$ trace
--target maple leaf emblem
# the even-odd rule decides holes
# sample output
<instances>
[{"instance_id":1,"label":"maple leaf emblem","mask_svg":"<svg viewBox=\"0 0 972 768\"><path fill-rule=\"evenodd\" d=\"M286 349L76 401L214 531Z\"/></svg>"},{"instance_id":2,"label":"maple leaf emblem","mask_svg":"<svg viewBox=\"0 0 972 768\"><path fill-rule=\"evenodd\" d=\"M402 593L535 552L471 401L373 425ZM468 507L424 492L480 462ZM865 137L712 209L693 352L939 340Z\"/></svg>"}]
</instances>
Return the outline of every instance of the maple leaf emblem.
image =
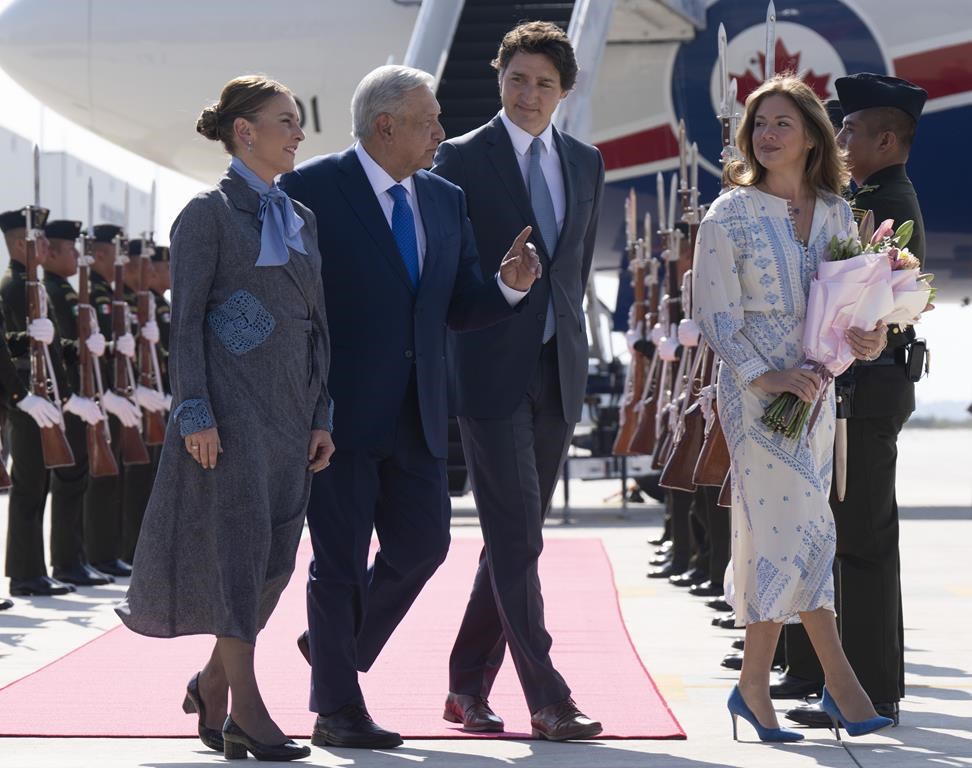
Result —
<instances>
[{"instance_id":1,"label":"maple leaf emblem","mask_svg":"<svg viewBox=\"0 0 972 768\"><path fill-rule=\"evenodd\" d=\"M800 73L801 52L790 53L781 39L777 39L775 47L775 70L773 74L788 72L799 73L804 82L809 85L821 100L825 100L833 96L829 83L831 78L830 74L818 74L811 70ZM730 78L736 78L738 87L738 103L745 103L746 98L766 80L766 58L764 52L759 52L752 62L759 67L755 75L752 69L748 69L741 75L730 73Z\"/></svg>"}]
</instances>

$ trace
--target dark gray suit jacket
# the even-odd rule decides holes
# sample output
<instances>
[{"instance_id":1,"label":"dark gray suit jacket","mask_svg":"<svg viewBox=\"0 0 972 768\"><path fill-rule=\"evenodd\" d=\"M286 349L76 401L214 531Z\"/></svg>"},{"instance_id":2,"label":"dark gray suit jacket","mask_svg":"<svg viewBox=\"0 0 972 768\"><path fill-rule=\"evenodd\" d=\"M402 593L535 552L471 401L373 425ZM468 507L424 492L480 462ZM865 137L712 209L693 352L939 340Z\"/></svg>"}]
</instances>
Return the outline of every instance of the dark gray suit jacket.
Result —
<instances>
[{"instance_id":1,"label":"dark gray suit jacket","mask_svg":"<svg viewBox=\"0 0 972 768\"><path fill-rule=\"evenodd\" d=\"M500 325L452 336L454 414L476 418L509 417L523 398L539 359L548 298L552 295L556 316L560 381L565 422L579 421L585 391L589 349L582 303L591 266L604 177L604 165L598 150L554 129L554 137L562 166L566 201L566 216L553 258L546 251L540 236L530 236L543 264L543 277L531 287L528 307ZM513 146L499 115L485 125L465 135L439 145L433 171L463 188L476 240L483 274L494 274L510 245L526 224L539 232Z\"/></svg>"}]
</instances>

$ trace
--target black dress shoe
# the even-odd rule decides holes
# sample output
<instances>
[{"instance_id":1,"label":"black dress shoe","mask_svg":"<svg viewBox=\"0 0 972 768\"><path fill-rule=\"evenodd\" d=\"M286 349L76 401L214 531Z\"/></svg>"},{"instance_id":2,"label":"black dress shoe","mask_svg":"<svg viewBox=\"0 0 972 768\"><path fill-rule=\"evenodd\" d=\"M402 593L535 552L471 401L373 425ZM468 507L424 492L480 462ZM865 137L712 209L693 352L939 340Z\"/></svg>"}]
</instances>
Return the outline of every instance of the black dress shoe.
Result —
<instances>
[{"instance_id":1,"label":"black dress shoe","mask_svg":"<svg viewBox=\"0 0 972 768\"><path fill-rule=\"evenodd\" d=\"M708 574L698 569L692 569L681 573L672 575L669 579L669 583L678 587L690 587L701 583L708 580Z\"/></svg>"},{"instance_id":2,"label":"black dress shoe","mask_svg":"<svg viewBox=\"0 0 972 768\"><path fill-rule=\"evenodd\" d=\"M114 578L109 575L102 573L86 563L77 563L67 568L55 568L52 575L60 581L78 586L100 586L114 583Z\"/></svg>"},{"instance_id":3,"label":"black dress shoe","mask_svg":"<svg viewBox=\"0 0 972 768\"><path fill-rule=\"evenodd\" d=\"M803 699L813 695L820 695L823 686L816 681L804 679L787 673L782 673L770 684L770 699Z\"/></svg>"},{"instance_id":4,"label":"black dress shoe","mask_svg":"<svg viewBox=\"0 0 972 768\"><path fill-rule=\"evenodd\" d=\"M731 605L723 598L715 598L717 599L710 600L706 602L706 606L720 612L730 612L733 610Z\"/></svg>"},{"instance_id":5,"label":"black dress shoe","mask_svg":"<svg viewBox=\"0 0 972 768\"><path fill-rule=\"evenodd\" d=\"M731 646L733 649L741 651L744 650L745 642L744 638L738 638L732 642Z\"/></svg>"},{"instance_id":6,"label":"black dress shoe","mask_svg":"<svg viewBox=\"0 0 972 768\"><path fill-rule=\"evenodd\" d=\"M259 761L289 761L309 757L312 752L309 747L298 744L292 740L287 740L281 744L273 745L264 744L254 740L250 737L228 716L224 724L222 731L224 746L223 752L226 759L246 759L248 751Z\"/></svg>"},{"instance_id":7,"label":"black dress shoe","mask_svg":"<svg viewBox=\"0 0 972 768\"><path fill-rule=\"evenodd\" d=\"M568 699L545 707L532 714L531 718L532 736L553 741L562 741L576 739L588 739L596 736L602 732L602 723L592 720L579 711L572 699Z\"/></svg>"},{"instance_id":8,"label":"black dress shoe","mask_svg":"<svg viewBox=\"0 0 972 768\"><path fill-rule=\"evenodd\" d=\"M721 663L722 667L736 671L740 671L742 669L743 655L741 652L736 652L725 655Z\"/></svg>"},{"instance_id":9,"label":"black dress shoe","mask_svg":"<svg viewBox=\"0 0 972 768\"><path fill-rule=\"evenodd\" d=\"M210 749L219 752L224 751L224 742L221 730L205 727L206 711L199 689L198 680L201 673L197 672L190 680L187 686L187 692L183 704L183 711L187 714L198 713L198 735L203 744Z\"/></svg>"},{"instance_id":10,"label":"black dress shoe","mask_svg":"<svg viewBox=\"0 0 972 768\"><path fill-rule=\"evenodd\" d=\"M672 561L672 556L669 554L663 554L652 557L649 561L650 566L659 567L664 566L668 564Z\"/></svg>"},{"instance_id":11,"label":"black dress shoe","mask_svg":"<svg viewBox=\"0 0 972 768\"><path fill-rule=\"evenodd\" d=\"M646 542L650 545L655 546L659 546L665 543L669 539L666 539L664 534L660 534L657 538L650 539Z\"/></svg>"},{"instance_id":12,"label":"black dress shoe","mask_svg":"<svg viewBox=\"0 0 972 768\"><path fill-rule=\"evenodd\" d=\"M723 618L717 617L712 620L712 625L725 629L737 629L735 621L737 620L734 612L728 614Z\"/></svg>"},{"instance_id":13,"label":"black dress shoe","mask_svg":"<svg viewBox=\"0 0 972 768\"><path fill-rule=\"evenodd\" d=\"M10 595L15 596L52 596L68 594L77 591L73 585L63 583L46 575L30 579L10 579Z\"/></svg>"},{"instance_id":14,"label":"black dress shoe","mask_svg":"<svg viewBox=\"0 0 972 768\"><path fill-rule=\"evenodd\" d=\"M4 610L8 610L14 606L14 602L3 597L0 601L0 611Z\"/></svg>"},{"instance_id":15,"label":"black dress shoe","mask_svg":"<svg viewBox=\"0 0 972 768\"><path fill-rule=\"evenodd\" d=\"M649 569L646 575L648 579L666 579L680 572L675 569L670 561L668 564L660 567Z\"/></svg>"},{"instance_id":16,"label":"black dress shoe","mask_svg":"<svg viewBox=\"0 0 972 768\"><path fill-rule=\"evenodd\" d=\"M112 576L121 577L130 577L132 572L132 566L128 563L120 559L102 561L91 564L94 568L104 574L108 574Z\"/></svg>"},{"instance_id":17,"label":"black dress shoe","mask_svg":"<svg viewBox=\"0 0 972 768\"><path fill-rule=\"evenodd\" d=\"M657 556L660 555L669 555L673 548L673 542L669 539L661 543L656 549L654 554Z\"/></svg>"},{"instance_id":18,"label":"black dress shoe","mask_svg":"<svg viewBox=\"0 0 972 768\"><path fill-rule=\"evenodd\" d=\"M832 728L832 722L830 717L822 708L819 703L801 705L787 710L785 716L792 721L810 728ZM898 725L900 718L898 702L875 703L874 707L878 715L892 718L894 727Z\"/></svg>"},{"instance_id":19,"label":"black dress shoe","mask_svg":"<svg viewBox=\"0 0 972 768\"><path fill-rule=\"evenodd\" d=\"M458 694L450 691L445 702L443 717L446 721L454 723L462 723L463 730L473 732L502 732L504 728L504 722L491 708L486 698L464 694Z\"/></svg>"},{"instance_id":20,"label":"black dress shoe","mask_svg":"<svg viewBox=\"0 0 972 768\"><path fill-rule=\"evenodd\" d=\"M395 748L403 743L400 734L383 729L374 722L363 703L354 703L346 705L333 713L318 716L315 722L311 741L314 746L325 747L329 746L372 749Z\"/></svg>"},{"instance_id":21,"label":"black dress shoe","mask_svg":"<svg viewBox=\"0 0 972 768\"><path fill-rule=\"evenodd\" d=\"M689 589L689 594L700 597L722 597L724 593L724 589L722 584L708 580L697 584L691 585Z\"/></svg>"},{"instance_id":22,"label":"black dress shoe","mask_svg":"<svg viewBox=\"0 0 972 768\"><path fill-rule=\"evenodd\" d=\"M298 638L296 642L298 648L301 654L305 659L308 665L312 665L309 644L309 631L305 630Z\"/></svg>"}]
</instances>

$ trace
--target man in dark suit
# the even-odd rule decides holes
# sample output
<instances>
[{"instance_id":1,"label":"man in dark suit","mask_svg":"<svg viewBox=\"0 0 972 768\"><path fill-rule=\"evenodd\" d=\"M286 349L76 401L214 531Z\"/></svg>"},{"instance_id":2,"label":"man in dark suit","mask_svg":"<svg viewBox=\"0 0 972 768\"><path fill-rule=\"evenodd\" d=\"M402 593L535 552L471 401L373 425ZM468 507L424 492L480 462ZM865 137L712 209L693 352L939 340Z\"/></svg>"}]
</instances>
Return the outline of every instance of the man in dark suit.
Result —
<instances>
[{"instance_id":1,"label":"man in dark suit","mask_svg":"<svg viewBox=\"0 0 972 768\"><path fill-rule=\"evenodd\" d=\"M541 270L536 254L526 243L531 231L527 226L501 248L502 266L484 283L462 190L427 171L443 133L431 75L404 66L384 66L369 73L358 86L352 100L354 146L342 153L308 160L282 179L281 187L316 213L332 354L328 387L334 399L333 437L338 447L329 470L314 477L308 515L314 552L308 585L309 653L313 665L311 709L319 713L311 742L317 745L377 748L400 745L400 735L378 727L367 714L356 672L368 670L421 589L445 557L449 543L450 506L447 493L447 413L445 353L446 326L463 332L510 318ZM380 546L371 569L366 567L373 529Z\"/></svg>"},{"instance_id":2,"label":"man in dark suit","mask_svg":"<svg viewBox=\"0 0 972 768\"><path fill-rule=\"evenodd\" d=\"M580 419L588 366L588 343L582 301L591 266L604 172L599 151L553 128L552 112L575 84L577 67L570 41L559 27L543 21L518 25L505 36L493 65L498 72L503 110L486 125L439 146L433 171L464 188L484 273L496 268L501 245L527 224L533 227L544 273L531 290L530 308L505 323L454 337L456 411L485 543L472 592L450 659L450 687L444 717L476 731L502 731L503 723L486 701L508 643L531 714L535 735L554 740L589 738L599 733L602 726L581 714L570 697L570 690L550 659L551 638L545 628L538 569L543 523L575 423Z\"/></svg>"},{"instance_id":3,"label":"man in dark suit","mask_svg":"<svg viewBox=\"0 0 972 768\"><path fill-rule=\"evenodd\" d=\"M847 410L847 485L844 501L831 498L837 533L836 567L837 605L842 644L849 662L879 714L899 720L899 700L904 696L904 669L897 503L895 495L896 437L915 407L914 380L908 372L920 375L924 347L916 344L913 326L888 328L885 350L874 359L860 359L836 381L837 392ZM897 226L910 219L916 224L908 248L923 263L925 255L925 234L919 202L905 167L927 94L924 90L900 78L863 73L836 79L835 85L845 117L837 142L845 149L856 188L851 204L857 219L872 210L876 223L892 218ZM788 627L786 639L787 671L782 688L823 687L823 673L804 633ZM786 713L788 718L807 725L830 728L830 720L818 705L793 708Z\"/></svg>"}]
</instances>

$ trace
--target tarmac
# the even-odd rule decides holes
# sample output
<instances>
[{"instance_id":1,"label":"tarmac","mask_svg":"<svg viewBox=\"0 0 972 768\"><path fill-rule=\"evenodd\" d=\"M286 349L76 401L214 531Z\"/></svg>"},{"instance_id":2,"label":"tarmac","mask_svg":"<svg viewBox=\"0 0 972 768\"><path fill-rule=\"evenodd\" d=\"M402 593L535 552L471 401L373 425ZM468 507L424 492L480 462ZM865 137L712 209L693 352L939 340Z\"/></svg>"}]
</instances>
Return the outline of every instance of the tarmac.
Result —
<instances>
[{"instance_id":1,"label":"tarmac","mask_svg":"<svg viewBox=\"0 0 972 768\"><path fill-rule=\"evenodd\" d=\"M905 429L899 441L898 488L906 653L906 698L901 705L901 726L839 744L829 730L806 730L806 741L791 745L761 744L748 724L739 721L740 742L734 743L725 702L737 676L718 664L742 631L713 628L709 621L716 614L680 589L644 578L651 549L646 541L661 532L662 508L654 503L621 505L619 481L571 481L571 524L563 524L560 492L545 533L547 537L596 537L602 540L613 565L624 618L640 656L687 734L686 741L612 741L559 744L535 741L471 740L410 740L397 750L379 751L313 748L311 757L294 765L391 768L496 768L507 765L535 768L695 768L699 767L778 768L821 766L828 768L930 768L972 766L972 574L967 567L972 542L972 429L936 430ZM79 589L67 607L56 598L16 598L15 608L0 613L0 688L33 672L118 624L111 608L126 590L124 582L108 587ZM225 763L222 755L206 750L197 739L0 738L0 768L145 767L185 768ZM472 497L454 499L454 537L479 535ZM112 696L110 679L99 690L89 691L77 706L96 707L100 698ZM6 538L6 516L0 509L0 537ZM791 702L777 702L781 713Z\"/></svg>"}]
</instances>

